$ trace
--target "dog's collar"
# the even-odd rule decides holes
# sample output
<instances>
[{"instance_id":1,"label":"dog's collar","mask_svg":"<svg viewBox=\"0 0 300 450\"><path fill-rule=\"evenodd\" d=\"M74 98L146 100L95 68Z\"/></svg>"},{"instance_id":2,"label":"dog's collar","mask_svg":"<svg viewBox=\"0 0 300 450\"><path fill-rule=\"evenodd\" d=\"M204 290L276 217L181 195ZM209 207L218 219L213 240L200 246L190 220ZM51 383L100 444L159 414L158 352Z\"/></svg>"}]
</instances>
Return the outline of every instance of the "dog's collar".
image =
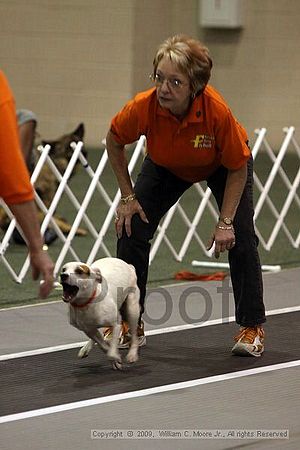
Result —
<instances>
[{"instance_id":1,"label":"dog's collar","mask_svg":"<svg viewBox=\"0 0 300 450\"><path fill-rule=\"evenodd\" d=\"M72 304L73 307L77 308L81 308L85 307L91 303L95 298L97 293L97 289L96 287L91 296L85 303L81 304Z\"/></svg>"}]
</instances>

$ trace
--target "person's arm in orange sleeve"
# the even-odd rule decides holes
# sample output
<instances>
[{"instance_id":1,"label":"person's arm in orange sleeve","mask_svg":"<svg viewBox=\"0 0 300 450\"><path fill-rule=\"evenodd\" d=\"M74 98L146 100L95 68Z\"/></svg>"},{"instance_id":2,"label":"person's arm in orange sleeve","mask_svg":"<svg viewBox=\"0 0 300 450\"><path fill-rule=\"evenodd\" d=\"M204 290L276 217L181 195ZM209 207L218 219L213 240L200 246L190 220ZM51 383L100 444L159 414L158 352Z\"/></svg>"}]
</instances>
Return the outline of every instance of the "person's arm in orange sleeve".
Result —
<instances>
[{"instance_id":1,"label":"person's arm in orange sleeve","mask_svg":"<svg viewBox=\"0 0 300 450\"><path fill-rule=\"evenodd\" d=\"M37 280L41 274L44 282L40 285L39 294L40 298L46 298L52 290L53 284L53 273L54 265L47 252L43 250L43 241L40 232L35 203L32 199L31 201L9 205L10 209L14 215L24 234L27 244L29 252L33 279Z\"/></svg>"},{"instance_id":2,"label":"person's arm in orange sleeve","mask_svg":"<svg viewBox=\"0 0 300 450\"><path fill-rule=\"evenodd\" d=\"M16 114L13 97L8 84L4 75L0 71L0 177L1 181L0 188L0 195L10 208L21 228L26 239L29 252L33 278L37 279L41 273L45 282L40 285L39 295L43 298L48 296L53 286L53 273L54 265L50 257L43 249L43 240L40 231L36 207L34 201L34 192L30 181L29 176L20 147L16 118Z\"/></svg>"}]
</instances>

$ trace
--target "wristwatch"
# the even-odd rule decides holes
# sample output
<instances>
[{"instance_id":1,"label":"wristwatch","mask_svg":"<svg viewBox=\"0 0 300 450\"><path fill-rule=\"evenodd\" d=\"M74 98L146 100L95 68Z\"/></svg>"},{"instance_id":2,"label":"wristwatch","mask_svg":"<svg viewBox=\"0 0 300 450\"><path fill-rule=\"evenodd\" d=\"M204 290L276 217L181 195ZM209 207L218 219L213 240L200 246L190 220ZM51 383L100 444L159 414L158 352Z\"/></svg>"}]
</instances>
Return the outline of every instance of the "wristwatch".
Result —
<instances>
[{"instance_id":1,"label":"wristwatch","mask_svg":"<svg viewBox=\"0 0 300 450\"><path fill-rule=\"evenodd\" d=\"M220 221L226 225L229 226L231 226L233 222L231 218L225 217L221 218L218 220Z\"/></svg>"}]
</instances>

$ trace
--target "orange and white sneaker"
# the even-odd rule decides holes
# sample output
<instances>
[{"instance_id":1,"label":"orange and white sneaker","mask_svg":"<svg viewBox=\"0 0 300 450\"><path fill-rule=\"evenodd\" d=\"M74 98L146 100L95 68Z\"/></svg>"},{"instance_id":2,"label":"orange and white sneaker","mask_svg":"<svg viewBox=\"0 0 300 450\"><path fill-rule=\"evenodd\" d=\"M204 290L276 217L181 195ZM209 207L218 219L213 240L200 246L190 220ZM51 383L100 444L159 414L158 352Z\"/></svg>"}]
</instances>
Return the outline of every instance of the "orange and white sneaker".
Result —
<instances>
[{"instance_id":1,"label":"orange and white sneaker","mask_svg":"<svg viewBox=\"0 0 300 450\"><path fill-rule=\"evenodd\" d=\"M119 340L118 348L122 349L127 348L129 348L129 346L131 339L131 335L129 327L129 325L126 321L122 321L122 325L120 333ZM144 331L144 323L142 320L141 323L138 325L137 332L139 347L146 345L146 337ZM108 327L103 331L103 336L104 340L109 342L111 340L112 336L112 327Z\"/></svg>"},{"instance_id":2,"label":"orange and white sneaker","mask_svg":"<svg viewBox=\"0 0 300 450\"><path fill-rule=\"evenodd\" d=\"M120 335L119 336L119 342L120 344L123 340L125 335L127 335L129 331L129 327L127 322L123 321L121 323ZM112 338L113 331L113 327L110 326L110 327L105 328L103 331L103 335L104 341L109 342Z\"/></svg>"},{"instance_id":3,"label":"orange and white sneaker","mask_svg":"<svg viewBox=\"0 0 300 450\"><path fill-rule=\"evenodd\" d=\"M241 327L238 335L233 338L236 342L232 349L232 353L236 355L243 356L253 356L257 357L261 356L264 350L264 340L265 334L263 328L260 326L253 327Z\"/></svg>"}]
</instances>

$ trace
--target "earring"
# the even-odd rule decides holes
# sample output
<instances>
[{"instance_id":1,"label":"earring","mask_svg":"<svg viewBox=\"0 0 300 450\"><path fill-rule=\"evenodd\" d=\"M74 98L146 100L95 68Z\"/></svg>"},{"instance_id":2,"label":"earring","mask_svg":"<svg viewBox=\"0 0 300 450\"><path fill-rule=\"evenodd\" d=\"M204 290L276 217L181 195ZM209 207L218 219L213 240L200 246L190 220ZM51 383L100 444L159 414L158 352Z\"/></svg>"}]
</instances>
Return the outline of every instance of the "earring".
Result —
<instances>
[{"instance_id":1,"label":"earring","mask_svg":"<svg viewBox=\"0 0 300 450\"><path fill-rule=\"evenodd\" d=\"M192 93L191 98L193 101L195 99L196 95L195 93Z\"/></svg>"}]
</instances>

